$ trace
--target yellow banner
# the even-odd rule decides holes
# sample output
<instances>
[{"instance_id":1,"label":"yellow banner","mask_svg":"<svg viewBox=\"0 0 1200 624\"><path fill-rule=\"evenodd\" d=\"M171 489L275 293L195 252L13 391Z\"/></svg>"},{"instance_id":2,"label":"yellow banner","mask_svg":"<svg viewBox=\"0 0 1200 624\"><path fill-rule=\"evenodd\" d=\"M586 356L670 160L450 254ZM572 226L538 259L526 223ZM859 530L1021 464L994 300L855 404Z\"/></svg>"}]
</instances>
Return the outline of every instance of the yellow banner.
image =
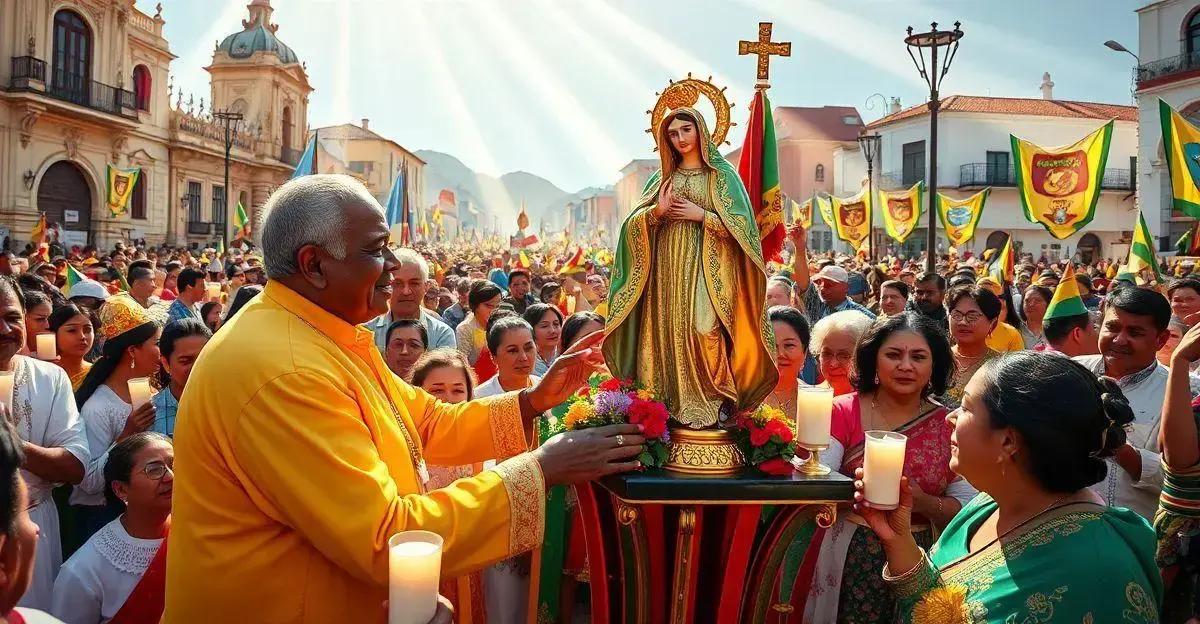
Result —
<instances>
[{"instance_id":1,"label":"yellow banner","mask_svg":"<svg viewBox=\"0 0 1200 624\"><path fill-rule=\"evenodd\" d=\"M939 193L937 205L939 217L945 234L951 245L961 246L973 238L975 231L991 189L989 187L965 199L954 199Z\"/></svg>"},{"instance_id":2,"label":"yellow banner","mask_svg":"<svg viewBox=\"0 0 1200 624\"><path fill-rule=\"evenodd\" d=\"M835 222L833 216L831 197L824 197L816 196L814 203L816 204L817 210L825 224L832 229L836 230Z\"/></svg>"},{"instance_id":3,"label":"yellow banner","mask_svg":"<svg viewBox=\"0 0 1200 624\"><path fill-rule=\"evenodd\" d=\"M813 223L813 206L814 200L811 198L802 203L799 203L789 198L789 211L793 224L800 224L805 230L810 229Z\"/></svg>"},{"instance_id":4,"label":"yellow banner","mask_svg":"<svg viewBox=\"0 0 1200 624\"><path fill-rule=\"evenodd\" d=\"M852 197L844 199L831 196L833 228L838 238L847 242L856 248L869 236L871 227L871 198L865 186L862 191Z\"/></svg>"},{"instance_id":5,"label":"yellow banner","mask_svg":"<svg viewBox=\"0 0 1200 624\"><path fill-rule=\"evenodd\" d=\"M1071 145L1053 148L1044 148L1010 134L1016 183L1026 218L1031 222L1042 224L1052 236L1061 240L1073 235L1092 220L1099 196L1114 124L1110 121L1092 133Z\"/></svg>"},{"instance_id":6,"label":"yellow banner","mask_svg":"<svg viewBox=\"0 0 1200 624\"><path fill-rule=\"evenodd\" d=\"M140 173L140 168L122 169L107 164L106 174L107 204L113 217L115 217L125 213Z\"/></svg>"},{"instance_id":7,"label":"yellow banner","mask_svg":"<svg viewBox=\"0 0 1200 624\"><path fill-rule=\"evenodd\" d=\"M883 217L887 235L902 244L915 230L924 211L923 195L924 191L924 181L919 181L907 190L893 192L879 191Z\"/></svg>"}]
</instances>

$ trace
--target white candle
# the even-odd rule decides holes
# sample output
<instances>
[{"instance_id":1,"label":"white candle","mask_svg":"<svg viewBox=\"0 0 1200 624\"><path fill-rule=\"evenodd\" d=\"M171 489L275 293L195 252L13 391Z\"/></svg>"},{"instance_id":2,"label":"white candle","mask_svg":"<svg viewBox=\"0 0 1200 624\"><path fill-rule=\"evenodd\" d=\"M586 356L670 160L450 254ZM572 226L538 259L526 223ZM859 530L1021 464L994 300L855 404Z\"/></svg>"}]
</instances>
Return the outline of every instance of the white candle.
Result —
<instances>
[{"instance_id":1,"label":"white candle","mask_svg":"<svg viewBox=\"0 0 1200 624\"><path fill-rule=\"evenodd\" d=\"M0 370L0 402L11 416L13 406L14 396L15 371L4 371Z\"/></svg>"},{"instance_id":2,"label":"white candle","mask_svg":"<svg viewBox=\"0 0 1200 624\"><path fill-rule=\"evenodd\" d=\"M906 443L907 438L902 434L889 431L868 431L865 435L864 461L863 466L864 498L872 507L882 509L894 509L898 506L900 491L900 482L903 471Z\"/></svg>"},{"instance_id":3,"label":"white candle","mask_svg":"<svg viewBox=\"0 0 1200 624\"><path fill-rule=\"evenodd\" d=\"M443 541L442 536L426 531L405 531L392 536L389 541L389 609L388 624L426 624L436 613Z\"/></svg>"},{"instance_id":4,"label":"white candle","mask_svg":"<svg viewBox=\"0 0 1200 624\"><path fill-rule=\"evenodd\" d=\"M831 427L831 415L833 396L833 389L811 386L799 386L797 392L796 410L797 436L797 443L803 447L823 448L829 445Z\"/></svg>"},{"instance_id":5,"label":"white candle","mask_svg":"<svg viewBox=\"0 0 1200 624\"><path fill-rule=\"evenodd\" d=\"M221 284L217 282L208 282L207 285L207 294L209 299L214 300L218 299L221 293Z\"/></svg>"},{"instance_id":6,"label":"white candle","mask_svg":"<svg viewBox=\"0 0 1200 624\"><path fill-rule=\"evenodd\" d=\"M132 406L134 411L150 400L153 393L151 387L149 378L133 378L128 381L128 387Z\"/></svg>"},{"instance_id":7,"label":"white candle","mask_svg":"<svg viewBox=\"0 0 1200 624\"><path fill-rule=\"evenodd\" d=\"M44 360L53 360L57 357L56 346L56 335L53 333L42 333L36 335L36 349L38 358Z\"/></svg>"}]
</instances>

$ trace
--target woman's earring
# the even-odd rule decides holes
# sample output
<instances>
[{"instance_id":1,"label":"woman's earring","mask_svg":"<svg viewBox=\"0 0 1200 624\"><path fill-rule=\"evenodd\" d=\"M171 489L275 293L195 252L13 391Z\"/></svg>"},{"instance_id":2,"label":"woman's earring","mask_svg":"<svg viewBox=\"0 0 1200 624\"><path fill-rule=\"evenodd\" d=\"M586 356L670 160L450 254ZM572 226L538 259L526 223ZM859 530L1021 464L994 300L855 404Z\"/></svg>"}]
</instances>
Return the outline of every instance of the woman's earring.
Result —
<instances>
[{"instance_id":1,"label":"woman's earring","mask_svg":"<svg viewBox=\"0 0 1200 624\"><path fill-rule=\"evenodd\" d=\"M876 386L880 385L880 378L878 374L876 374L874 378L874 383Z\"/></svg>"}]
</instances>

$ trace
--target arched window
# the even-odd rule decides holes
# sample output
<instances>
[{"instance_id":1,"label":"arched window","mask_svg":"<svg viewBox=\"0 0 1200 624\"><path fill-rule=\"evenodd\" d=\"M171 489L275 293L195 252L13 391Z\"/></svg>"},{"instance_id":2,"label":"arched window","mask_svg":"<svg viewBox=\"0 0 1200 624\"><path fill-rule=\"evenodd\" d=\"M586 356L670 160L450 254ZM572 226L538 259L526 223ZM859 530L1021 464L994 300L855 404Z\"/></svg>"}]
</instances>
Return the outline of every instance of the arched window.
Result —
<instances>
[{"instance_id":1,"label":"arched window","mask_svg":"<svg viewBox=\"0 0 1200 624\"><path fill-rule=\"evenodd\" d=\"M136 219L147 219L146 208L146 185L144 178L148 171L143 167L141 173L136 178L130 201L131 205L131 218Z\"/></svg>"},{"instance_id":2,"label":"arched window","mask_svg":"<svg viewBox=\"0 0 1200 624\"><path fill-rule=\"evenodd\" d=\"M149 110L152 79L150 72L145 65L137 65L133 71L133 90L135 95L136 105L138 110Z\"/></svg>"},{"instance_id":3,"label":"arched window","mask_svg":"<svg viewBox=\"0 0 1200 624\"><path fill-rule=\"evenodd\" d=\"M1200 11L1193 11L1187 22L1184 33L1184 39L1187 53L1190 54L1200 52Z\"/></svg>"},{"instance_id":4,"label":"arched window","mask_svg":"<svg viewBox=\"0 0 1200 624\"><path fill-rule=\"evenodd\" d=\"M823 182L825 178L825 170L823 164L817 164L815 168L815 181L819 182Z\"/></svg>"},{"instance_id":5,"label":"arched window","mask_svg":"<svg viewBox=\"0 0 1200 624\"><path fill-rule=\"evenodd\" d=\"M284 153L292 148L291 140L293 132L293 126L292 111L290 106L284 106L282 114L282 131L281 142Z\"/></svg>"},{"instance_id":6,"label":"arched window","mask_svg":"<svg viewBox=\"0 0 1200 624\"><path fill-rule=\"evenodd\" d=\"M92 33L87 24L79 14L73 11L64 9L57 12L54 18L53 52L51 86L56 92L57 96L81 104L87 104L90 93L90 69L92 54Z\"/></svg>"}]
</instances>

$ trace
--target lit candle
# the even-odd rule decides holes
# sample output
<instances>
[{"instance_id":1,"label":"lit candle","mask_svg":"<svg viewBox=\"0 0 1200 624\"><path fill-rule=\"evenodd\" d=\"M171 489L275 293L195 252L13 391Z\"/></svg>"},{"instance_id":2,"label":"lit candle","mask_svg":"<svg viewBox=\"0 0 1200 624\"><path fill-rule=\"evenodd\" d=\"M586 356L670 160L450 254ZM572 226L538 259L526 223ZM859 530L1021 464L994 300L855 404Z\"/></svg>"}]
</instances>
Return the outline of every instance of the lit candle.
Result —
<instances>
[{"instance_id":1,"label":"lit candle","mask_svg":"<svg viewBox=\"0 0 1200 624\"><path fill-rule=\"evenodd\" d=\"M822 448L827 447L830 439L833 392L832 388L827 388L812 386L800 386L797 390L796 415L797 431L797 442L800 446Z\"/></svg>"},{"instance_id":2,"label":"lit candle","mask_svg":"<svg viewBox=\"0 0 1200 624\"><path fill-rule=\"evenodd\" d=\"M42 360L53 360L57 357L56 346L56 335L53 333L41 333L36 335L36 343L37 357Z\"/></svg>"},{"instance_id":3,"label":"lit candle","mask_svg":"<svg viewBox=\"0 0 1200 624\"><path fill-rule=\"evenodd\" d=\"M207 282L207 295L210 300L214 300L218 299L221 293L221 284L217 282Z\"/></svg>"},{"instance_id":4,"label":"lit candle","mask_svg":"<svg viewBox=\"0 0 1200 624\"><path fill-rule=\"evenodd\" d=\"M13 408L15 375L15 371L4 371L0 370L0 402L11 416Z\"/></svg>"},{"instance_id":5,"label":"lit candle","mask_svg":"<svg viewBox=\"0 0 1200 624\"><path fill-rule=\"evenodd\" d=\"M132 407L136 410L151 399L152 391L149 378L141 377L143 378L133 378L128 381L128 386Z\"/></svg>"},{"instance_id":6,"label":"lit candle","mask_svg":"<svg viewBox=\"0 0 1200 624\"><path fill-rule=\"evenodd\" d=\"M388 624L426 624L436 614L443 540L438 534L426 531L405 531L392 536L389 541L389 613Z\"/></svg>"},{"instance_id":7,"label":"lit candle","mask_svg":"<svg viewBox=\"0 0 1200 624\"><path fill-rule=\"evenodd\" d=\"M865 435L864 461L863 466L864 498L875 509L894 509L898 507L900 491L900 482L903 471L906 442L905 435L889 431L868 431Z\"/></svg>"}]
</instances>

